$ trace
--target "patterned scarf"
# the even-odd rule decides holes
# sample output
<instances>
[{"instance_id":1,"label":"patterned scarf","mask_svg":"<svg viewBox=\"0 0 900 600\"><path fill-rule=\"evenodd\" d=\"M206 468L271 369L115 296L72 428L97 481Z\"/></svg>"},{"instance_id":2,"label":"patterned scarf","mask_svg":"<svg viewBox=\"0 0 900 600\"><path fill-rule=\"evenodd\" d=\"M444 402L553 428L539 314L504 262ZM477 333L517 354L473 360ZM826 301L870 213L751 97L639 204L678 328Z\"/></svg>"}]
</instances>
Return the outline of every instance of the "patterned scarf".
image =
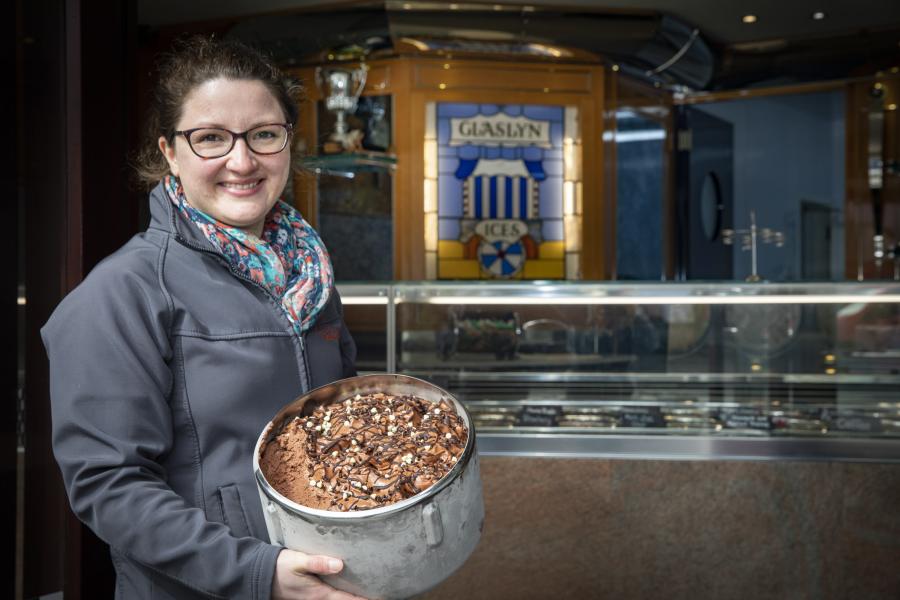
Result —
<instances>
[{"instance_id":1,"label":"patterned scarf","mask_svg":"<svg viewBox=\"0 0 900 600\"><path fill-rule=\"evenodd\" d=\"M308 330L314 323L318 314L328 301L334 281L330 258L320 237L293 207L279 200L266 217L261 238L222 223L188 204L180 182L174 176L165 176L164 185L173 204L195 224L236 270L263 287L280 300L282 308L298 334Z\"/></svg>"}]
</instances>

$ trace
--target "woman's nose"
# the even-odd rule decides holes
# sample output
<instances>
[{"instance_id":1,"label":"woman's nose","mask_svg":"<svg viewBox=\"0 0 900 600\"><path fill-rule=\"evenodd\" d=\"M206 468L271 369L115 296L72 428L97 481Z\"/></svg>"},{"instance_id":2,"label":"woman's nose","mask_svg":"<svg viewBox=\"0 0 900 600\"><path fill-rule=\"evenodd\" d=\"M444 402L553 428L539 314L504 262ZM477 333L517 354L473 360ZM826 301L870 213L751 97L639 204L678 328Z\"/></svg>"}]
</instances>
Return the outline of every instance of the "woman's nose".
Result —
<instances>
[{"instance_id":1,"label":"woman's nose","mask_svg":"<svg viewBox=\"0 0 900 600\"><path fill-rule=\"evenodd\" d=\"M229 169L238 172L247 172L256 169L256 158L244 139L238 139L228 156L228 161L227 165Z\"/></svg>"}]
</instances>

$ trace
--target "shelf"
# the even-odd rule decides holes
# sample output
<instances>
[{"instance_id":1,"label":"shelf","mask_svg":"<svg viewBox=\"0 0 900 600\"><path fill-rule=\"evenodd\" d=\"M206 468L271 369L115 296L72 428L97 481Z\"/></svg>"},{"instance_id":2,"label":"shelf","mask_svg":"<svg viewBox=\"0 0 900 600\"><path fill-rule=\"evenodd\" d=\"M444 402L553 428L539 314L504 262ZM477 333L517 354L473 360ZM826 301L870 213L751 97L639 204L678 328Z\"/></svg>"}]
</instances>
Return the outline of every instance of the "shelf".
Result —
<instances>
[{"instance_id":1,"label":"shelf","mask_svg":"<svg viewBox=\"0 0 900 600\"><path fill-rule=\"evenodd\" d=\"M688 436L596 435L502 433L477 433L478 454L492 456L513 456L674 460L804 460L900 463L900 444L895 440L840 438L832 439L800 438Z\"/></svg>"},{"instance_id":2,"label":"shelf","mask_svg":"<svg viewBox=\"0 0 900 600\"><path fill-rule=\"evenodd\" d=\"M300 163L303 168L318 175L329 175L353 179L357 173L378 172L393 172L396 168L397 158L394 154L374 152L356 152L354 153L347 153L324 155L312 155L302 158Z\"/></svg>"}]
</instances>

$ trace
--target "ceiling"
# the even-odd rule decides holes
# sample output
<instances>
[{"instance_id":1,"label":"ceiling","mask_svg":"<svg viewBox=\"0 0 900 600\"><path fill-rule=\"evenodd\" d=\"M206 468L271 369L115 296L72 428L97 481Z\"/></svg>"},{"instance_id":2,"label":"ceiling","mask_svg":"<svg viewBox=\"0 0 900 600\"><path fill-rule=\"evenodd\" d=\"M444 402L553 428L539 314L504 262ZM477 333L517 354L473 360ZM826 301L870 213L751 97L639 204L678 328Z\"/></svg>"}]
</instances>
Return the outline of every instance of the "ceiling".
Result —
<instances>
[{"instance_id":1,"label":"ceiling","mask_svg":"<svg viewBox=\"0 0 900 600\"><path fill-rule=\"evenodd\" d=\"M726 45L782 38L790 39L839 35L874 29L900 28L900 2L888 0L589 0L538 0L531 2L496 0L494 4L512 6L530 5L536 7L571 8L597 10L645 10L670 14L700 29L701 33L712 43ZM349 3L319 0L224 0L138 0L138 17L141 24L156 26L231 18L296 9L333 6ZM754 24L743 24L742 16L753 13L758 18ZM814 12L824 12L826 17L818 21L811 18Z\"/></svg>"},{"instance_id":2,"label":"ceiling","mask_svg":"<svg viewBox=\"0 0 900 600\"><path fill-rule=\"evenodd\" d=\"M559 44L586 48L628 66L630 61L639 72L668 60L683 44L691 29L698 29L702 43L698 44L697 53L707 52L706 65L690 76L690 65L670 82L686 84L693 89L728 89L838 78L868 73L900 65L900 0L538 0L529 3L507 0L455 4L421 0L349 1L293 0L138 0L138 19L140 25L169 28L196 22L235 21L236 27L251 31L257 43L276 40L293 57L299 50L298 42L321 49L354 29L375 28L376 13L360 12L352 28L329 14L355 7L389 11L393 23L427 5L432 21L424 26L447 32L477 29L501 14L513 17L512 24L505 18L508 33L518 36L541 29ZM606 15L674 17L683 33L676 35L662 31L649 55L627 50L616 54L613 38L631 35L616 29L621 20ZM754 14L755 23L742 22L746 14ZM488 12L467 10L475 4ZM459 26L454 30L447 24L455 20ZM825 14L821 19L812 18L817 11ZM682 63L690 63L694 59L687 55ZM501 12L492 13L491 5Z\"/></svg>"}]
</instances>

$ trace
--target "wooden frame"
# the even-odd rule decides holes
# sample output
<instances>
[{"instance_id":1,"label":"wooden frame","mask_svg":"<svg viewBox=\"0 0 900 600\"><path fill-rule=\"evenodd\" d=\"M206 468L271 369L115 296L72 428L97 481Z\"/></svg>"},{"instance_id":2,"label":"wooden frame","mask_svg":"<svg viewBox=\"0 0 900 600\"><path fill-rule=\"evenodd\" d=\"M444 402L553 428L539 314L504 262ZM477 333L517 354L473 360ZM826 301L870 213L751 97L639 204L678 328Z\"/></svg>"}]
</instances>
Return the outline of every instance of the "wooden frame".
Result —
<instances>
[{"instance_id":1,"label":"wooden frame","mask_svg":"<svg viewBox=\"0 0 900 600\"><path fill-rule=\"evenodd\" d=\"M397 280L420 280L425 278L424 183L424 151L425 105L430 102L460 102L553 104L578 107L582 134L583 194L585 200L582 218L581 278L586 279L605 279L609 277L604 231L607 224L607 210L604 205L603 180L603 150L601 134L604 100L604 68L598 65L543 63L519 63L439 57L401 57L369 62L370 70L365 94L391 94L393 98L394 124L394 152L397 158L394 186L394 271ZM319 91L309 84L298 130L298 142L309 148L315 145L315 103L320 97ZM293 183L297 207L316 226L315 183L301 176ZM293 74L308 82L314 81L314 67L295 70Z\"/></svg>"},{"instance_id":2,"label":"wooden frame","mask_svg":"<svg viewBox=\"0 0 900 600\"><path fill-rule=\"evenodd\" d=\"M881 269L876 268L872 238L875 232L874 218L868 175L869 114L870 91L875 83L880 83L883 90L885 133L883 144L889 161L900 161L900 109L900 78L895 76L850 83L845 86L846 92L845 215L845 278L853 280L888 278L892 277L890 261L884 260ZM885 170L882 191L882 212L883 234L887 243L900 243L900 173Z\"/></svg>"},{"instance_id":3,"label":"wooden frame","mask_svg":"<svg viewBox=\"0 0 900 600\"><path fill-rule=\"evenodd\" d=\"M615 132L617 128L616 117L617 110L624 107L665 107L666 115L655 116L644 113L645 117L655 120L665 129L663 176L664 196L662 200L662 275L669 280L674 279L676 250L675 187L675 168L674 164L675 138L673 100L670 93L632 78L620 77L617 70L611 68L607 72L606 102L603 127L603 132ZM617 167L616 142L612 136L606 136L603 143L606 159L604 164L605 174L604 191L606 198L608 230L606 251L607 261L607 271L610 279L617 279L616 248L617 196Z\"/></svg>"}]
</instances>

